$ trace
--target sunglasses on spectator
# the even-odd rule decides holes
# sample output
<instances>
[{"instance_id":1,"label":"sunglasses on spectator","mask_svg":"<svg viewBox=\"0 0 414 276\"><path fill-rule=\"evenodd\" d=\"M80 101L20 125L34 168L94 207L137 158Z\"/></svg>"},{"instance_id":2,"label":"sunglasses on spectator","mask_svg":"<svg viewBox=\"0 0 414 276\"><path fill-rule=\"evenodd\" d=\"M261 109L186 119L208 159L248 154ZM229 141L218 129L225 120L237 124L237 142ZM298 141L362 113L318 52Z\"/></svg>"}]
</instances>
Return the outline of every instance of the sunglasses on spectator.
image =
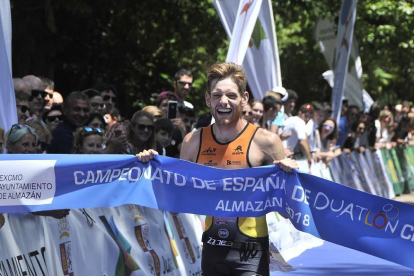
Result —
<instances>
[{"instance_id":1,"label":"sunglasses on spectator","mask_svg":"<svg viewBox=\"0 0 414 276\"><path fill-rule=\"evenodd\" d=\"M91 106L94 108L98 108L99 107L104 108L107 106L103 103L100 104L95 102L90 104L92 105Z\"/></svg>"},{"instance_id":2,"label":"sunglasses on spectator","mask_svg":"<svg viewBox=\"0 0 414 276\"><path fill-rule=\"evenodd\" d=\"M334 127L327 124L323 124L323 127L329 130L333 130L334 128Z\"/></svg>"},{"instance_id":3,"label":"sunglasses on spectator","mask_svg":"<svg viewBox=\"0 0 414 276\"><path fill-rule=\"evenodd\" d=\"M29 109L27 106L23 105L16 105L16 107L20 108L21 112L24 113L28 111Z\"/></svg>"},{"instance_id":4,"label":"sunglasses on spectator","mask_svg":"<svg viewBox=\"0 0 414 276\"><path fill-rule=\"evenodd\" d=\"M252 115L252 112L251 111L247 112L248 111L242 111L242 114L245 115L247 114L248 116Z\"/></svg>"},{"instance_id":5,"label":"sunglasses on spectator","mask_svg":"<svg viewBox=\"0 0 414 276\"><path fill-rule=\"evenodd\" d=\"M58 115L54 116L47 116L46 118L49 122L53 122L57 119L59 121L63 121L64 116L62 115Z\"/></svg>"},{"instance_id":6,"label":"sunglasses on spectator","mask_svg":"<svg viewBox=\"0 0 414 276\"><path fill-rule=\"evenodd\" d=\"M178 83L182 86L184 86L188 84L190 88L192 87L192 83L183 81L178 81Z\"/></svg>"},{"instance_id":7,"label":"sunglasses on spectator","mask_svg":"<svg viewBox=\"0 0 414 276\"><path fill-rule=\"evenodd\" d=\"M108 100L112 99L112 102L115 103L117 102L117 97L112 97L108 95L104 95L106 96L103 96L103 100L106 101L110 101Z\"/></svg>"},{"instance_id":8,"label":"sunglasses on spectator","mask_svg":"<svg viewBox=\"0 0 414 276\"><path fill-rule=\"evenodd\" d=\"M93 128L86 126L82 128L84 129L83 130L84 134L88 133L99 134L103 135L103 133L104 133L102 129L98 128Z\"/></svg>"},{"instance_id":9,"label":"sunglasses on spectator","mask_svg":"<svg viewBox=\"0 0 414 276\"><path fill-rule=\"evenodd\" d=\"M147 125L143 124L139 124L138 123L137 128L139 131L143 131L147 129L150 132L152 132L154 128L154 125Z\"/></svg>"},{"instance_id":10,"label":"sunglasses on spectator","mask_svg":"<svg viewBox=\"0 0 414 276\"><path fill-rule=\"evenodd\" d=\"M42 98L46 98L44 97L49 96L50 99L54 98L53 97L53 93L49 93L45 91L41 90L31 90L31 96L34 98L38 97L40 94Z\"/></svg>"}]
</instances>

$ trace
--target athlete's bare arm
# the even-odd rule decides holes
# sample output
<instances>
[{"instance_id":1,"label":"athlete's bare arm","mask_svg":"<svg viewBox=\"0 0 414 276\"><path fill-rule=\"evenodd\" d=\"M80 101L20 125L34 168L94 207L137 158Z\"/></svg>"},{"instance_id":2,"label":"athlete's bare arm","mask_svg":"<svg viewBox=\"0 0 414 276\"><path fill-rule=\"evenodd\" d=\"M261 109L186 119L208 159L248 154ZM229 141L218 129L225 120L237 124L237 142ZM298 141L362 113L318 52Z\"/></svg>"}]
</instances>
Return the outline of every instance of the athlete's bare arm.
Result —
<instances>
[{"instance_id":1,"label":"athlete's bare arm","mask_svg":"<svg viewBox=\"0 0 414 276\"><path fill-rule=\"evenodd\" d=\"M298 168L296 161L292 159L285 159L284 149L280 139L278 135L264 129L259 128L254 138L250 147L249 154L249 161L253 168L254 167L273 164L278 164L283 170L288 171Z\"/></svg>"},{"instance_id":2,"label":"athlete's bare arm","mask_svg":"<svg viewBox=\"0 0 414 276\"><path fill-rule=\"evenodd\" d=\"M249 158L250 164L254 167L272 164L276 160L281 160L285 158L283 147L280 139L278 135L276 134L261 128L259 128L256 133L252 142L249 153Z\"/></svg>"},{"instance_id":3,"label":"athlete's bare arm","mask_svg":"<svg viewBox=\"0 0 414 276\"><path fill-rule=\"evenodd\" d=\"M185 160L196 163L197 155L199 150L200 142L200 131L196 131L190 133L186 135L183 141L180 154L180 159Z\"/></svg>"}]
</instances>

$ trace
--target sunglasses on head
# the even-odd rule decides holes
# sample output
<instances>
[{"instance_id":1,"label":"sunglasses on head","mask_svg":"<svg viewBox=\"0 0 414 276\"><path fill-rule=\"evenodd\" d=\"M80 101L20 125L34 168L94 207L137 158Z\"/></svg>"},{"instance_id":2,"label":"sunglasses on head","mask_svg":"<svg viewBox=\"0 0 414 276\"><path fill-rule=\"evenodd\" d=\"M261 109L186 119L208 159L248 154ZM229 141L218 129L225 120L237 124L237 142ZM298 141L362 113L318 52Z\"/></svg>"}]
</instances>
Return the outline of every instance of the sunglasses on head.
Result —
<instances>
[{"instance_id":1,"label":"sunglasses on head","mask_svg":"<svg viewBox=\"0 0 414 276\"><path fill-rule=\"evenodd\" d=\"M103 100L106 101L110 101L108 100L112 99L112 102L115 103L117 102L117 97L112 97L108 95L104 95L106 96L103 96Z\"/></svg>"},{"instance_id":2,"label":"sunglasses on head","mask_svg":"<svg viewBox=\"0 0 414 276\"><path fill-rule=\"evenodd\" d=\"M9 138L13 132L13 131L25 128L29 128L27 129L31 130L30 133L34 133L34 131L31 127L24 125L18 124L14 124L14 126L13 124L9 133Z\"/></svg>"},{"instance_id":3,"label":"sunglasses on head","mask_svg":"<svg viewBox=\"0 0 414 276\"><path fill-rule=\"evenodd\" d=\"M139 131L143 131L147 129L150 132L152 132L154 128L154 125L147 125L143 124L139 124L138 123L137 128Z\"/></svg>"},{"instance_id":4,"label":"sunglasses on head","mask_svg":"<svg viewBox=\"0 0 414 276\"><path fill-rule=\"evenodd\" d=\"M104 108L107 106L103 103L100 104L95 102L90 104L92 105L91 106L94 108L98 108L99 107Z\"/></svg>"},{"instance_id":5,"label":"sunglasses on head","mask_svg":"<svg viewBox=\"0 0 414 276\"><path fill-rule=\"evenodd\" d=\"M28 111L29 109L27 106L23 105L16 105L17 108L20 108L21 112L24 113Z\"/></svg>"},{"instance_id":6,"label":"sunglasses on head","mask_svg":"<svg viewBox=\"0 0 414 276\"><path fill-rule=\"evenodd\" d=\"M188 87L192 87L192 83L183 81L178 81L178 83L182 86L184 86L188 84L190 86Z\"/></svg>"},{"instance_id":7,"label":"sunglasses on head","mask_svg":"<svg viewBox=\"0 0 414 276\"><path fill-rule=\"evenodd\" d=\"M84 134L89 133L99 134L103 135L103 133L104 133L102 129L98 128L94 128L86 126L82 128L84 129L83 130Z\"/></svg>"},{"instance_id":8,"label":"sunglasses on head","mask_svg":"<svg viewBox=\"0 0 414 276\"><path fill-rule=\"evenodd\" d=\"M64 116L62 115L58 115L54 116L47 116L46 118L49 122L53 122L57 119L59 121L63 121Z\"/></svg>"},{"instance_id":9,"label":"sunglasses on head","mask_svg":"<svg viewBox=\"0 0 414 276\"><path fill-rule=\"evenodd\" d=\"M334 129L334 127L327 124L323 124L323 127L327 129L332 130Z\"/></svg>"}]
</instances>

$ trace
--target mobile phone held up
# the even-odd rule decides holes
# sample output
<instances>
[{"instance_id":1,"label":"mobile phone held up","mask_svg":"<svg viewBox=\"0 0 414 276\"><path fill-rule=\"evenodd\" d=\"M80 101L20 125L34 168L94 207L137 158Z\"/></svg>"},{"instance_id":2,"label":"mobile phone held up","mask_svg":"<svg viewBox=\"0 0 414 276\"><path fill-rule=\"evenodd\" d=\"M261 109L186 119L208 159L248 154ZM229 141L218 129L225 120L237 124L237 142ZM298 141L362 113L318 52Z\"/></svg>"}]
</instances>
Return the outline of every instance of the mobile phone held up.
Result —
<instances>
[{"instance_id":1,"label":"mobile phone held up","mask_svg":"<svg viewBox=\"0 0 414 276\"><path fill-rule=\"evenodd\" d=\"M176 101L169 101L168 103L167 118L169 119L173 119L177 118L177 110L178 102Z\"/></svg>"}]
</instances>

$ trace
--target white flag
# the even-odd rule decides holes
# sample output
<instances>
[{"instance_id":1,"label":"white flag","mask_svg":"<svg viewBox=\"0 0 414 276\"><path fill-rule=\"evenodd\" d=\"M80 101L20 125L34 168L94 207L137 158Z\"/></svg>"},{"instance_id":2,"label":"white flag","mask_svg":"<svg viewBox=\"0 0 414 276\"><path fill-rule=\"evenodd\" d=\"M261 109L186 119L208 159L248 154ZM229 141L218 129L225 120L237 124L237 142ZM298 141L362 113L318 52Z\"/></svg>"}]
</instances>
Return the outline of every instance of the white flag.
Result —
<instances>
[{"instance_id":1,"label":"white flag","mask_svg":"<svg viewBox=\"0 0 414 276\"><path fill-rule=\"evenodd\" d=\"M10 5L9 1L1 1L0 4L0 75L0 125L5 131L9 130L13 123L17 123L17 118L16 105L11 70L11 26Z\"/></svg>"},{"instance_id":2,"label":"white flag","mask_svg":"<svg viewBox=\"0 0 414 276\"><path fill-rule=\"evenodd\" d=\"M342 4L340 17L338 23L338 32L337 37L334 70L334 85L332 93L332 107L333 111L332 118L339 122L340 114L341 116L342 100L344 94L345 84L348 69L348 65L352 43L356 11L357 0L343 0Z\"/></svg>"},{"instance_id":3,"label":"white flag","mask_svg":"<svg viewBox=\"0 0 414 276\"><path fill-rule=\"evenodd\" d=\"M353 39L350 56L348 72L345 85L344 96L348 101L348 105L357 105L361 111L364 107L362 94L363 94L362 66L356 39L354 37ZM318 43L325 58L331 70L324 73L323 76L332 88L334 85L334 79L333 72L336 42L336 33L337 27L335 23L326 19L322 19L318 21L315 30L315 38Z\"/></svg>"},{"instance_id":4,"label":"white flag","mask_svg":"<svg viewBox=\"0 0 414 276\"><path fill-rule=\"evenodd\" d=\"M233 62L240 65L242 64L250 41L251 35L253 31L261 6L262 0L242 0L239 4L237 14L232 33L229 49L226 60L228 62Z\"/></svg>"},{"instance_id":5,"label":"white flag","mask_svg":"<svg viewBox=\"0 0 414 276\"><path fill-rule=\"evenodd\" d=\"M279 57L278 52L276 35L272 8L270 0L263 0L257 20L255 21L253 30L247 41L247 50L244 57L243 66L245 70L250 88L254 98L261 100L265 92L275 87L282 86ZM233 31L238 13L239 2L231 0L213 0L214 4L226 31L232 43L234 39L233 35ZM229 46L229 58L230 52L234 52L233 48Z\"/></svg>"}]
</instances>

